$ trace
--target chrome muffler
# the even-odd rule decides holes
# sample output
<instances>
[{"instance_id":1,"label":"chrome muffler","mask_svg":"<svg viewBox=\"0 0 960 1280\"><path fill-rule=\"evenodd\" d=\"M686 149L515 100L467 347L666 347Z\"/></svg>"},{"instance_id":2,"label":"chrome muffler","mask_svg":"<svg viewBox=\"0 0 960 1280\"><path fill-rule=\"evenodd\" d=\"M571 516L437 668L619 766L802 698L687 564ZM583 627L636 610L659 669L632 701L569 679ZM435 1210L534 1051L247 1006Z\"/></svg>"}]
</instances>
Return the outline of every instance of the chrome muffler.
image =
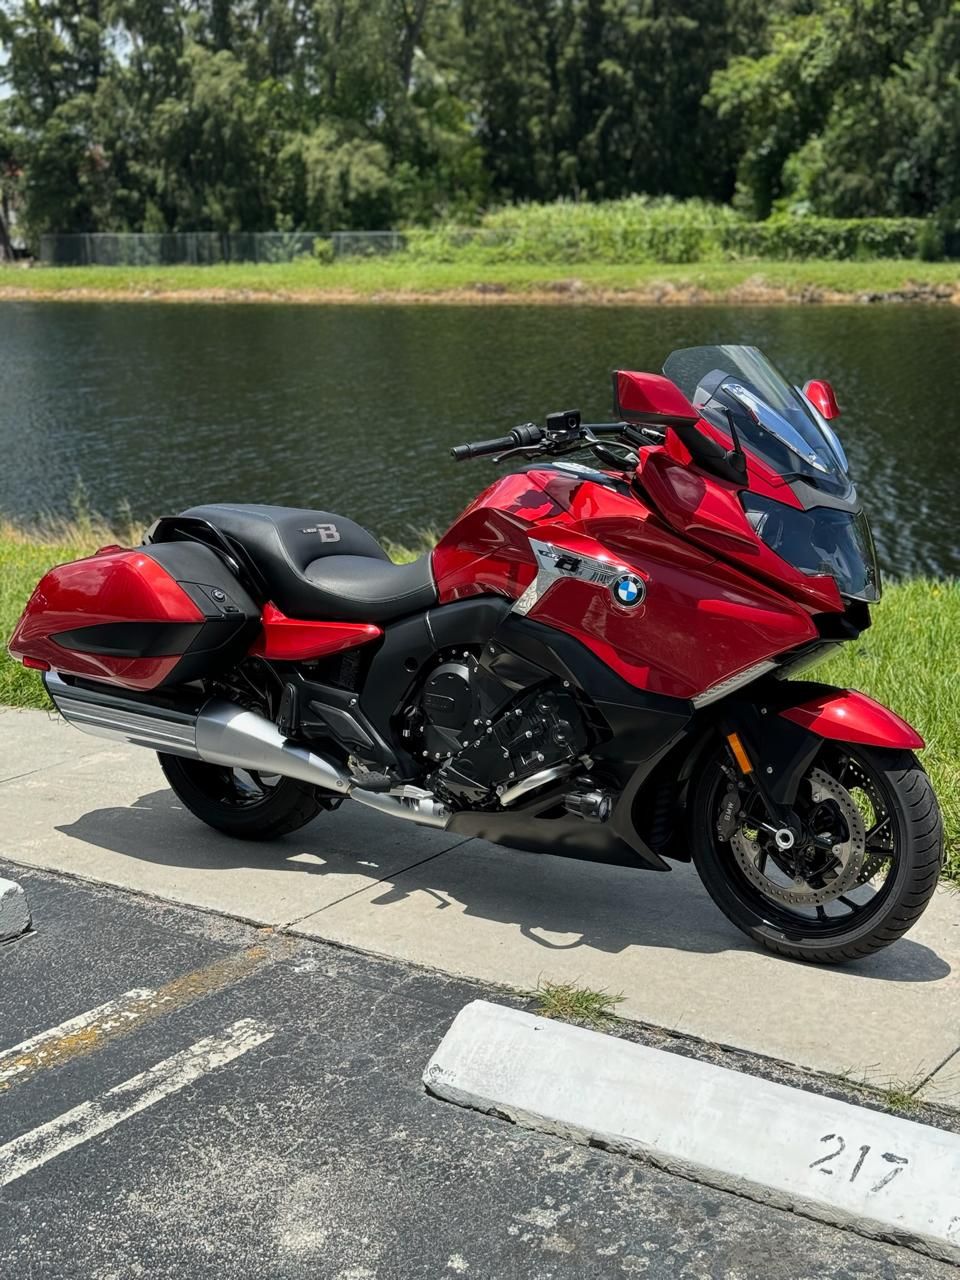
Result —
<instances>
[{"instance_id":1,"label":"chrome muffler","mask_svg":"<svg viewBox=\"0 0 960 1280\"><path fill-rule=\"evenodd\" d=\"M52 671L43 677L48 693L64 719L87 734L222 766L295 778L352 799L388 815L435 827L445 827L451 812L428 791L405 785L387 793L366 791L339 764L284 738L273 723L260 714L222 699L210 699L192 708L185 704L157 702L119 690L68 684Z\"/></svg>"}]
</instances>

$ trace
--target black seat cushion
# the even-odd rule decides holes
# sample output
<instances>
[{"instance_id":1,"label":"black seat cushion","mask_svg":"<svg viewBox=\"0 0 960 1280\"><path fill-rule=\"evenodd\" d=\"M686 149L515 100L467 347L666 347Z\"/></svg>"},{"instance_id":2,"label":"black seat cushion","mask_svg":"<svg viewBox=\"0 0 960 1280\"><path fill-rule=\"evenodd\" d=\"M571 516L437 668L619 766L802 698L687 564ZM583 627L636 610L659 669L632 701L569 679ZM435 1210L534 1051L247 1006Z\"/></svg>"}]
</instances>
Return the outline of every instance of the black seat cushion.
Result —
<instances>
[{"instance_id":1,"label":"black seat cushion","mask_svg":"<svg viewBox=\"0 0 960 1280\"><path fill-rule=\"evenodd\" d=\"M359 525L342 516L315 510L262 505L209 504L191 508L182 515L205 520L240 545L261 575L276 606L289 616L307 619L384 622L424 609L438 602L429 555L409 565L395 565L373 536Z\"/></svg>"},{"instance_id":2,"label":"black seat cushion","mask_svg":"<svg viewBox=\"0 0 960 1280\"><path fill-rule=\"evenodd\" d=\"M323 557L306 566L305 573L314 590L340 611L335 613L323 613L324 617L348 620L383 622L426 609L436 604L438 597L433 579L430 556L426 555L411 563L399 565L390 561L349 555Z\"/></svg>"}]
</instances>

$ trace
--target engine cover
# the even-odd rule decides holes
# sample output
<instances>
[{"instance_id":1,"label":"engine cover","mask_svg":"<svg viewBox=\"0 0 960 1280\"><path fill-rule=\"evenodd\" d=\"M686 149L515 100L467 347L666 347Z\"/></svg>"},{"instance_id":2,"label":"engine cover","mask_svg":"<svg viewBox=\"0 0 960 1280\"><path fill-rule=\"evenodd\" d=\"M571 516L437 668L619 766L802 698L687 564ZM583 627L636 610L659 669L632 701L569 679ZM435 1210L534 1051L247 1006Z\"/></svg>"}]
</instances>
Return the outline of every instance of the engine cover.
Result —
<instances>
[{"instance_id":1,"label":"engine cover","mask_svg":"<svg viewBox=\"0 0 960 1280\"><path fill-rule=\"evenodd\" d=\"M496 802L498 790L555 765L572 761L585 752L588 745L587 730L575 698L564 690L545 687L528 694L520 703L488 724L468 722L475 735L437 771L433 780L440 793L453 804L477 806Z\"/></svg>"},{"instance_id":2,"label":"engine cover","mask_svg":"<svg viewBox=\"0 0 960 1280\"><path fill-rule=\"evenodd\" d=\"M474 680L478 660L473 655L467 654L461 658L444 661L434 669L424 685L420 698L421 724L421 740L428 757L434 760L444 759L460 752L469 736L468 730L475 728L471 722L479 717L477 689Z\"/></svg>"}]
</instances>

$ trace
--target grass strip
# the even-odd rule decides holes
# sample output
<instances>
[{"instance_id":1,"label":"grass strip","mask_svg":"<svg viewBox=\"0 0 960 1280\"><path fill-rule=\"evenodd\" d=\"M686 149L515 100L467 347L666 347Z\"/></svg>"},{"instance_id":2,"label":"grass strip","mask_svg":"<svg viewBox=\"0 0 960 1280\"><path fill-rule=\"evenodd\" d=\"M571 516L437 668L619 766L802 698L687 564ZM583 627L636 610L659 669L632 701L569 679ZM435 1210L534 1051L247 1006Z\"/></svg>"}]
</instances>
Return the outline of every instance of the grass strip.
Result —
<instances>
[{"instance_id":1,"label":"grass strip","mask_svg":"<svg viewBox=\"0 0 960 1280\"><path fill-rule=\"evenodd\" d=\"M749 261L681 264L588 262L564 264L459 260L433 263L403 252L385 257L341 259L330 264L307 258L280 264L237 263L206 266L29 268L0 268L0 299L253 302L294 301L321 303L377 302L590 303L753 303L936 300L960 302L960 266L957 262L929 263L914 260L836 261Z\"/></svg>"}]
</instances>

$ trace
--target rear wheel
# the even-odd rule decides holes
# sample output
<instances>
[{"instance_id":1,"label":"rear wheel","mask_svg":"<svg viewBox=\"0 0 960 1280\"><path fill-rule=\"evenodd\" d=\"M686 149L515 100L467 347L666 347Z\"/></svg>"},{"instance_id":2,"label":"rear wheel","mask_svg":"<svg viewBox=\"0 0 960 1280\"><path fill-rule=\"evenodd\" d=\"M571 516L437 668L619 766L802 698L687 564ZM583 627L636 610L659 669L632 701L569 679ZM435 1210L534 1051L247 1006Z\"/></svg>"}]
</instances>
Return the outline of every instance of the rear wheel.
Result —
<instances>
[{"instance_id":1,"label":"rear wheel","mask_svg":"<svg viewBox=\"0 0 960 1280\"><path fill-rule=\"evenodd\" d=\"M186 808L207 825L235 837L251 840L268 840L296 831L314 819L322 810L335 807L337 800L309 783L290 778L231 768L166 754L158 753L158 759L169 784Z\"/></svg>"},{"instance_id":2,"label":"rear wheel","mask_svg":"<svg viewBox=\"0 0 960 1280\"><path fill-rule=\"evenodd\" d=\"M724 746L706 762L690 805L692 856L708 893L735 925L767 949L794 958L821 963L839 963L863 957L896 941L918 920L936 887L943 859L943 834L939 808L927 775L913 753L826 743L800 787L794 808L807 834L795 848L784 850L761 824L765 815L749 791L738 788L739 777Z\"/></svg>"}]
</instances>

